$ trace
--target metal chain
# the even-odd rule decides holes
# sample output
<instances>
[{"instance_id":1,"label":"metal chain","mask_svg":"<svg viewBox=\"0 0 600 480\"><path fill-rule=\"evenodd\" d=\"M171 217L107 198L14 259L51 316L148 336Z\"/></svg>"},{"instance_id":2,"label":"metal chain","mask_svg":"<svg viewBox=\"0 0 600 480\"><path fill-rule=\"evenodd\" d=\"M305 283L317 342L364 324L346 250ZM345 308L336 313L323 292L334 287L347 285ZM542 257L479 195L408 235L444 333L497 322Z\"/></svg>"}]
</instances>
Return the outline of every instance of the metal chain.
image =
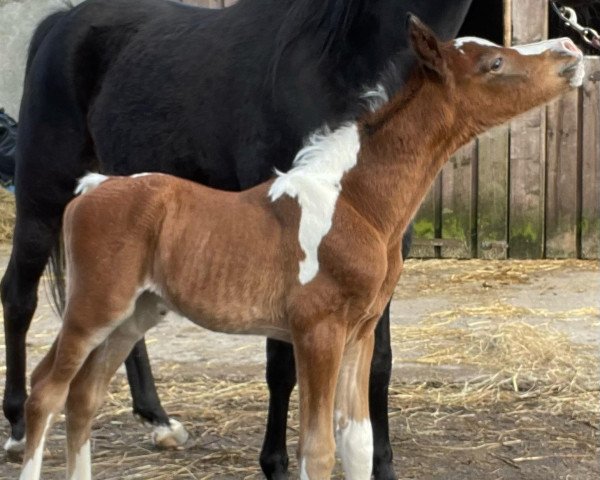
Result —
<instances>
[{"instance_id":1,"label":"metal chain","mask_svg":"<svg viewBox=\"0 0 600 480\"><path fill-rule=\"evenodd\" d=\"M559 6L556 2L552 2L553 8L558 15L565 23L565 25L573 29L580 35L584 42L600 50L600 34L593 28L583 26L578 23L578 18L575 10L569 7Z\"/></svg>"}]
</instances>

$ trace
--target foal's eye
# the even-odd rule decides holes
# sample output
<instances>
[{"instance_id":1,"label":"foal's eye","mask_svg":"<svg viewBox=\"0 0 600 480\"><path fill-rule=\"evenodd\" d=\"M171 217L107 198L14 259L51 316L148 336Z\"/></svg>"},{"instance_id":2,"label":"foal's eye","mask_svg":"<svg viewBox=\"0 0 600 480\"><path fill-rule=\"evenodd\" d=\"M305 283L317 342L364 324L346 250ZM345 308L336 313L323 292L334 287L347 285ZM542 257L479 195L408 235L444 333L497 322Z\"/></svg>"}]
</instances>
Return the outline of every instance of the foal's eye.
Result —
<instances>
[{"instance_id":1,"label":"foal's eye","mask_svg":"<svg viewBox=\"0 0 600 480\"><path fill-rule=\"evenodd\" d=\"M493 72L499 72L502 68L504 64L504 61L502 57L497 57L499 58L494 59L490 66L490 71Z\"/></svg>"}]
</instances>

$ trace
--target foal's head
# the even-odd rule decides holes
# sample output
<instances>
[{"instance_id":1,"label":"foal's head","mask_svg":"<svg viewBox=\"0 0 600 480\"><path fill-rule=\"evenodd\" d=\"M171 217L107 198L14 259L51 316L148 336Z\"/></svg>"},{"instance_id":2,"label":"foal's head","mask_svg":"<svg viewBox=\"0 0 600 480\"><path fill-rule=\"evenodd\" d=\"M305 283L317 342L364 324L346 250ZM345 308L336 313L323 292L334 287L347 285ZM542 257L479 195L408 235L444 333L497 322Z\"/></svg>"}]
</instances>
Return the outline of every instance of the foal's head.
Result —
<instances>
[{"instance_id":1,"label":"foal's head","mask_svg":"<svg viewBox=\"0 0 600 480\"><path fill-rule=\"evenodd\" d=\"M584 77L583 54L569 38L550 40L534 44L510 48L506 48L478 38L463 38L445 43L440 43L431 30L424 25L414 16L409 16L409 35L412 46L426 76L426 80L443 89L444 97L449 100L450 113L454 115L457 122L467 122L478 131L503 122L516 115L548 101L574 87L581 86Z\"/></svg>"}]
</instances>

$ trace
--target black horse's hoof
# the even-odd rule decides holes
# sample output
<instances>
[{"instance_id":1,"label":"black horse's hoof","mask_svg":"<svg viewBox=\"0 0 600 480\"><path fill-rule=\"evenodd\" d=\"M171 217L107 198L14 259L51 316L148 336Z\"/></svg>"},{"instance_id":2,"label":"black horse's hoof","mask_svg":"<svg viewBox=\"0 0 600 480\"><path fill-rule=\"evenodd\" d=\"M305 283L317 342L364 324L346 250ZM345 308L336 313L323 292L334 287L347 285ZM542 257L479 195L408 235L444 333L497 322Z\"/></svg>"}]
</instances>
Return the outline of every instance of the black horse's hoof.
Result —
<instances>
[{"instance_id":1,"label":"black horse's hoof","mask_svg":"<svg viewBox=\"0 0 600 480\"><path fill-rule=\"evenodd\" d=\"M375 480L397 480L398 478L391 463L385 463L387 464L380 465L374 469L373 475Z\"/></svg>"},{"instance_id":2,"label":"black horse's hoof","mask_svg":"<svg viewBox=\"0 0 600 480\"><path fill-rule=\"evenodd\" d=\"M289 480L288 469L289 459L287 455L277 455L261 456L260 461L260 465L267 480Z\"/></svg>"}]
</instances>

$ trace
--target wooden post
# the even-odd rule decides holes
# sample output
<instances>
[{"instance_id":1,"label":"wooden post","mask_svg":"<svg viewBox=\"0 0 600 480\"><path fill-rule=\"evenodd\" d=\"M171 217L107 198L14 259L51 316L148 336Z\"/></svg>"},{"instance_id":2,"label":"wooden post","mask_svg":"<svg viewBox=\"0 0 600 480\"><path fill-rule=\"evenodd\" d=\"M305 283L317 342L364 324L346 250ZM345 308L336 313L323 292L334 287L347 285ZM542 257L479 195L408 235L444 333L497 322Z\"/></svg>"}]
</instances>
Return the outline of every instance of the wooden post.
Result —
<instances>
[{"instance_id":1,"label":"wooden post","mask_svg":"<svg viewBox=\"0 0 600 480\"><path fill-rule=\"evenodd\" d=\"M600 71L600 57L587 57L586 62L586 74L587 78L583 85L582 100L582 163L580 180L581 190L581 217L580 221L581 249L581 257L588 259L600 259L600 82L595 79L599 76L593 74Z\"/></svg>"},{"instance_id":2,"label":"wooden post","mask_svg":"<svg viewBox=\"0 0 600 480\"><path fill-rule=\"evenodd\" d=\"M473 174L472 170L476 164L477 150L477 143L473 141L456 152L445 166L442 172L441 183L441 195L442 199L440 211L441 217L441 237L444 241L441 247L441 258L471 258L473 249L472 240L472 214L475 207L472 203L473 191L476 187L473 183Z\"/></svg>"},{"instance_id":3,"label":"wooden post","mask_svg":"<svg viewBox=\"0 0 600 480\"><path fill-rule=\"evenodd\" d=\"M514 258L543 258L544 252L545 146L546 115L544 107L527 113L511 123L510 158L510 194L509 255ZM547 35L548 0L521 0L512 4L512 40L515 45L543 40Z\"/></svg>"},{"instance_id":4,"label":"wooden post","mask_svg":"<svg viewBox=\"0 0 600 480\"><path fill-rule=\"evenodd\" d=\"M436 182L431 188L421 205L418 212L415 217L413 222L414 228L414 235L413 242L411 247L410 256L416 258L436 258L434 245L435 233L435 217L436 213L435 202L435 194Z\"/></svg>"},{"instance_id":5,"label":"wooden post","mask_svg":"<svg viewBox=\"0 0 600 480\"><path fill-rule=\"evenodd\" d=\"M545 219L546 229L546 258L572 258L577 256L577 231L579 142L578 128L579 110L579 91L577 90L562 97L548 106L547 121L547 144L546 211Z\"/></svg>"},{"instance_id":6,"label":"wooden post","mask_svg":"<svg viewBox=\"0 0 600 480\"><path fill-rule=\"evenodd\" d=\"M512 0L503 0L504 6L504 17L503 21L504 31L504 46L512 46Z\"/></svg>"},{"instance_id":7,"label":"wooden post","mask_svg":"<svg viewBox=\"0 0 600 480\"><path fill-rule=\"evenodd\" d=\"M500 126L480 136L478 141L479 157L477 205L477 257L484 259L506 259L508 252L508 197L509 175L509 126Z\"/></svg>"}]
</instances>

